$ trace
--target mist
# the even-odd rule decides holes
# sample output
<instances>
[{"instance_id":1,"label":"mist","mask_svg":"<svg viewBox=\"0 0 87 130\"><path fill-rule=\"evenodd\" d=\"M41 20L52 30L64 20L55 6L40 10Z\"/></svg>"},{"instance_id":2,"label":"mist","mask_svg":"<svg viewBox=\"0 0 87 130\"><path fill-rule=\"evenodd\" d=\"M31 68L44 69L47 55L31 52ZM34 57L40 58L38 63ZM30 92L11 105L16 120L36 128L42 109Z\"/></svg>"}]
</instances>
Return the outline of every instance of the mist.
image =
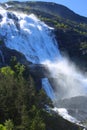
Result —
<instances>
[{"instance_id":1,"label":"mist","mask_svg":"<svg viewBox=\"0 0 87 130\"><path fill-rule=\"evenodd\" d=\"M50 74L50 76L54 77L53 78L53 81L55 85L54 86L55 100L57 101L61 99L69 98L79 96L86 96L87 92L87 81L86 74L85 76L83 72L80 72L82 71L78 68L77 68L75 64L70 61L70 60L66 58L62 58L61 60L58 60L55 62L54 63L50 61L45 61L44 63L48 69L48 70Z\"/></svg>"}]
</instances>

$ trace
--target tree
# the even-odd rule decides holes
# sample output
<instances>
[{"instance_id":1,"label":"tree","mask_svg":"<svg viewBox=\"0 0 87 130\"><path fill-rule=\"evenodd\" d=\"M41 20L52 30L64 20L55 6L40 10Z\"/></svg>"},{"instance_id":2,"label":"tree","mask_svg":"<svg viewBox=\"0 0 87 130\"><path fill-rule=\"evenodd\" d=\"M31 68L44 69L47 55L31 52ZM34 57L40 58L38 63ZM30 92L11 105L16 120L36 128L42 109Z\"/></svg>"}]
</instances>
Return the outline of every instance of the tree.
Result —
<instances>
[{"instance_id":1,"label":"tree","mask_svg":"<svg viewBox=\"0 0 87 130\"><path fill-rule=\"evenodd\" d=\"M6 130L6 127L4 125L0 124L0 130Z\"/></svg>"},{"instance_id":2,"label":"tree","mask_svg":"<svg viewBox=\"0 0 87 130\"><path fill-rule=\"evenodd\" d=\"M14 126L12 121L9 119L10 120L6 120L4 124L5 124L6 130L13 130Z\"/></svg>"},{"instance_id":3,"label":"tree","mask_svg":"<svg viewBox=\"0 0 87 130\"><path fill-rule=\"evenodd\" d=\"M15 66L15 70L17 75L18 75L19 78L23 76L23 73L25 69L25 66L20 64L19 61Z\"/></svg>"},{"instance_id":4,"label":"tree","mask_svg":"<svg viewBox=\"0 0 87 130\"><path fill-rule=\"evenodd\" d=\"M32 121L32 123L30 129L31 130L46 130L46 126L42 118L38 115L36 116L35 117Z\"/></svg>"},{"instance_id":5,"label":"tree","mask_svg":"<svg viewBox=\"0 0 87 130\"><path fill-rule=\"evenodd\" d=\"M12 76L16 73L10 68L12 67L6 66L8 67L4 67L0 69L1 73L6 76L11 75Z\"/></svg>"},{"instance_id":6,"label":"tree","mask_svg":"<svg viewBox=\"0 0 87 130\"><path fill-rule=\"evenodd\" d=\"M34 105L33 105L30 111L31 119L31 121L30 130L46 130L46 126L44 121L41 115L41 111Z\"/></svg>"},{"instance_id":7,"label":"tree","mask_svg":"<svg viewBox=\"0 0 87 130\"><path fill-rule=\"evenodd\" d=\"M30 125L29 115L27 110L26 105L23 104L22 108L21 117L21 129L24 130L29 130L29 123Z\"/></svg>"},{"instance_id":8,"label":"tree","mask_svg":"<svg viewBox=\"0 0 87 130\"><path fill-rule=\"evenodd\" d=\"M42 115L41 110L45 104L47 104L45 101L45 96L46 96L44 92L43 91L37 92L35 88L35 84L33 79L30 73L26 80L23 74L25 68L19 63L16 65L15 66L13 62L13 67L16 71L14 73L14 70L8 66L0 69L0 107L0 117L2 117L0 121L0 123L2 123L6 120L5 124L5 128L0 130L5 130L6 127L6 130L13 130L14 127L20 130L45 130L45 126L46 128L44 121L45 121ZM12 122L11 120L7 120L6 119L12 119ZM48 102L47 98L46 97L47 102ZM14 126L13 124L14 121ZM15 59L14 60L15 62Z\"/></svg>"}]
</instances>

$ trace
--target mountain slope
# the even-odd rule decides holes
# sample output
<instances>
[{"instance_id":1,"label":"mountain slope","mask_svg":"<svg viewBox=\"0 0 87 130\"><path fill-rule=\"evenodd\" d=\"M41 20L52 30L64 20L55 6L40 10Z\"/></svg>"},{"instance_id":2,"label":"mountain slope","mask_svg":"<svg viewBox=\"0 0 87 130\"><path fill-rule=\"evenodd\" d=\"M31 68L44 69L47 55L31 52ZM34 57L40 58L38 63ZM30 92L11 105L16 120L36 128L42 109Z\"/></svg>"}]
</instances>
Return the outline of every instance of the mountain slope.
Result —
<instances>
[{"instance_id":1,"label":"mountain slope","mask_svg":"<svg viewBox=\"0 0 87 130\"><path fill-rule=\"evenodd\" d=\"M48 11L49 14L59 16L63 18L73 20L71 21L82 22L87 22L87 18L83 17L80 16L76 14L72 11L66 7L65 6L53 3L49 2L51 3L47 2L49 3L45 2L41 3L43 2L34 2L36 3L33 2L29 3L31 2L26 3L29 4L30 9L33 9L37 11L37 10L47 13Z\"/></svg>"},{"instance_id":2,"label":"mountain slope","mask_svg":"<svg viewBox=\"0 0 87 130\"><path fill-rule=\"evenodd\" d=\"M43 21L48 25L55 28L54 33L55 33L55 37L58 42L60 50L64 53L63 54L67 53L69 57L76 62L77 62L78 65L87 67L87 63L85 62L87 59L87 18L80 16L76 14L72 11L65 7L58 4L46 2L13 2L9 2L1 5L8 10L14 10L19 12L23 12L29 14L34 13L36 15Z\"/></svg>"},{"instance_id":3,"label":"mountain slope","mask_svg":"<svg viewBox=\"0 0 87 130\"><path fill-rule=\"evenodd\" d=\"M13 5L13 8L16 9L16 8L21 9L22 8L23 9L27 9L25 10L29 9L31 12L31 10L36 12L37 14L38 12L38 11L46 13L50 15L53 15L61 17L67 19L81 23L82 22L83 23L87 23L87 18L80 16L72 11L66 7L62 5L54 3L48 2L8 2L8 4Z\"/></svg>"}]
</instances>

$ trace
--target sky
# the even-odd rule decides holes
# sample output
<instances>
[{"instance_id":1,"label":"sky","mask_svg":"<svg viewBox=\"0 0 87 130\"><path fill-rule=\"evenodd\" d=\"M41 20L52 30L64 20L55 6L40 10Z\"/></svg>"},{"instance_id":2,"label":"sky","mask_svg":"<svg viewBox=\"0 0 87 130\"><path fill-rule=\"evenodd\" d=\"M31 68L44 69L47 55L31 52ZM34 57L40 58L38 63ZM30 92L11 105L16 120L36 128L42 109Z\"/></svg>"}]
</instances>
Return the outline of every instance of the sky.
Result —
<instances>
[{"instance_id":1,"label":"sky","mask_svg":"<svg viewBox=\"0 0 87 130\"><path fill-rule=\"evenodd\" d=\"M59 4L61 4L67 7L76 13L82 16L84 16L87 17L87 0L28 0L28 1L46 1L46 2L54 2ZM6 2L7 0L0 0L0 2ZM26 1L26 0L18 0L18 1ZM17 1L17 0L16 0Z\"/></svg>"}]
</instances>

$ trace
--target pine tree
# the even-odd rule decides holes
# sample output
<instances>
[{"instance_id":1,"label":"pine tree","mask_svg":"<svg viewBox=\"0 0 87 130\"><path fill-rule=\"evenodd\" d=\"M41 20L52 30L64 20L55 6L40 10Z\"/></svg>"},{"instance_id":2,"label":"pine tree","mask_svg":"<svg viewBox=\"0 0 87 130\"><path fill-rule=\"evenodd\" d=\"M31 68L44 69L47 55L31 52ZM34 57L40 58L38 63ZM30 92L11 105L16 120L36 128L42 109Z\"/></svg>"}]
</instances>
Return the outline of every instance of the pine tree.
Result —
<instances>
[{"instance_id":1,"label":"pine tree","mask_svg":"<svg viewBox=\"0 0 87 130\"><path fill-rule=\"evenodd\" d=\"M4 124L5 124L6 130L13 130L14 126L12 121L9 119L10 120L6 120Z\"/></svg>"},{"instance_id":2,"label":"pine tree","mask_svg":"<svg viewBox=\"0 0 87 130\"><path fill-rule=\"evenodd\" d=\"M21 115L21 129L24 130L29 130L29 126L30 122L28 112L26 107L23 103Z\"/></svg>"}]
</instances>

